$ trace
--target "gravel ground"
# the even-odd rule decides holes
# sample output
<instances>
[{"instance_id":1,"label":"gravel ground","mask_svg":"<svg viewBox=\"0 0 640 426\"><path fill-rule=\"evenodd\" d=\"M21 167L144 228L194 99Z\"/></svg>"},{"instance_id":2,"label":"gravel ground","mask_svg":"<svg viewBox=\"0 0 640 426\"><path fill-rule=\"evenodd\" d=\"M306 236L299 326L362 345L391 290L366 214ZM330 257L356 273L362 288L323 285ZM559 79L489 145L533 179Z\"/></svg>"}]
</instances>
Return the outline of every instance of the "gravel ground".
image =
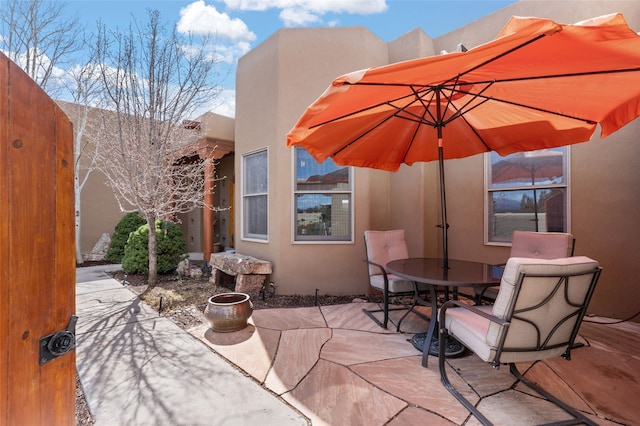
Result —
<instances>
[{"instance_id":1,"label":"gravel ground","mask_svg":"<svg viewBox=\"0 0 640 426\"><path fill-rule=\"evenodd\" d=\"M94 425L94 421L89 409L81 384L77 375L76 376L76 399L75 420L75 424L79 426L90 426Z\"/></svg>"},{"instance_id":2,"label":"gravel ground","mask_svg":"<svg viewBox=\"0 0 640 426\"><path fill-rule=\"evenodd\" d=\"M125 275L123 271L117 271L112 274L114 278L122 282L145 302L184 329L189 329L205 322L203 313L209 297L215 294L232 291L226 287L214 287L209 281L209 274L204 274L202 278L197 279L180 277L174 274L161 275L155 288L147 291L147 275ZM254 309L302 307L319 306L350 303L356 299L365 301L380 302L382 298L376 295L343 295L339 296L321 295L316 296L292 295L274 295L267 291L251 296ZM79 380L76 377L76 426L92 426L94 422L88 406ZM97 263L86 263L82 266L93 266ZM223 282L223 285L233 284Z\"/></svg>"}]
</instances>

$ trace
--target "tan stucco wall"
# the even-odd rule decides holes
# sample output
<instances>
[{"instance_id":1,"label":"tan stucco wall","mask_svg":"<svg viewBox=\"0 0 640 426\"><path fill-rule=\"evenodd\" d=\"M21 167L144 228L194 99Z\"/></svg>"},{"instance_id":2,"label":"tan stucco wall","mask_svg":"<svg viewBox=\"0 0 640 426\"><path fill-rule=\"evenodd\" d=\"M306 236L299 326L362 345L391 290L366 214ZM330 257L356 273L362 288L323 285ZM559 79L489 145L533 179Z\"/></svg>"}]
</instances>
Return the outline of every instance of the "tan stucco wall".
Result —
<instances>
[{"instance_id":1,"label":"tan stucco wall","mask_svg":"<svg viewBox=\"0 0 640 426\"><path fill-rule=\"evenodd\" d=\"M116 226L125 213L121 211L110 187L106 184L107 180L105 176L99 171L94 171L88 180L81 193L81 238L82 254L90 253L94 246L98 241L103 233L107 233L112 237Z\"/></svg>"},{"instance_id":2,"label":"tan stucco wall","mask_svg":"<svg viewBox=\"0 0 640 426\"><path fill-rule=\"evenodd\" d=\"M226 141L233 141L235 137L235 119L230 117L220 115L208 112L194 120L200 122L201 128L201 137Z\"/></svg>"},{"instance_id":3,"label":"tan stucco wall","mask_svg":"<svg viewBox=\"0 0 640 426\"><path fill-rule=\"evenodd\" d=\"M347 72L373 65L387 64L388 58L386 44L364 27L323 29L282 29L240 59L236 79L237 94L236 121L236 174L240 177L242 154L268 146L269 187L269 243L246 241L241 239L241 208L236 209L236 248L238 252L272 261L274 265L271 278L280 293L301 293L312 294L317 287L321 294L335 294L367 291L366 271L362 262L363 249L362 232L372 223L384 228L389 222L389 176L385 173L361 169L354 172L355 201L354 242L345 244L292 244L292 150L286 147L286 135L302 112L328 85L334 77ZM241 206L241 184L236 186L236 206ZM346 274L335 273L348 270Z\"/></svg>"},{"instance_id":4,"label":"tan stucco wall","mask_svg":"<svg viewBox=\"0 0 640 426\"><path fill-rule=\"evenodd\" d=\"M413 256L441 256L441 232L434 226L440 222L438 171L436 162L403 167L396 173L355 169L355 227L353 244L292 244L292 151L285 147L285 136L308 105L340 74L367 67L454 50L460 42L468 48L492 40L512 15L546 17L569 23L608 13L622 11L633 29L640 30L640 1L532 1L524 0L453 32L431 41L428 36L429 29L415 30L386 45L363 28L297 29L280 30L240 60L237 75L236 144L236 173L240 173L241 154L265 147L269 148L269 241L265 243L248 242L236 237L238 251L272 261L274 266L273 280L279 293L313 293L317 287L321 293L341 294L367 291L367 282L362 234L365 229L403 228L407 230L410 251ZM640 264L634 259L640 245L640 198L636 195L640 176L640 153L635 140L640 128L640 121L636 121L604 141L595 140L571 147L571 228L577 239L576 254L587 255L599 260L605 269L591 307L593 313L621 318L638 310ZM484 176L483 155L445 162L450 257L495 263L504 262L510 248L484 245ZM240 235L240 185L236 185L236 233Z\"/></svg>"}]
</instances>

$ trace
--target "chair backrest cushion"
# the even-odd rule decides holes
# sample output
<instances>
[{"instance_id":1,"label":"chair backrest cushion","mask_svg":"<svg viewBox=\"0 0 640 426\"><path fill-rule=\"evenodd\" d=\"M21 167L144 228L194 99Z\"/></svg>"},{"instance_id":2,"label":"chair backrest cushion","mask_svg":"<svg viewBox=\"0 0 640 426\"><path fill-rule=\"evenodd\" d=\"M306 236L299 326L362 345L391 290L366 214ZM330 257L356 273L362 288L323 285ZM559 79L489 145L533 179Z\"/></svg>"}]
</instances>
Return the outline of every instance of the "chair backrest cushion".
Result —
<instances>
[{"instance_id":1,"label":"chair backrest cushion","mask_svg":"<svg viewBox=\"0 0 640 426\"><path fill-rule=\"evenodd\" d=\"M512 237L512 245L510 257L524 257L529 258L552 259L568 257L573 256L574 236L569 233L546 232L514 231Z\"/></svg>"},{"instance_id":2,"label":"chair backrest cushion","mask_svg":"<svg viewBox=\"0 0 640 426\"><path fill-rule=\"evenodd\" d=\"M570 314L585 305L594 276L599 267L596 261L583 256L554 259L510 258L505 268L497 297L492 309L493 315L511 322L506 332L504 347L508 351L517 348L528 348L532 350L545 341L550 334L548 345L558 344L569 340L577 321L582 319L577 315L569 320L564 320ZM492 322L487 332L487 344L493 347L498 346L504 329ZM517 283L521 273L526 274L517 292ZM549 352L549 356L556 356L555 352L563 353L564 348ZM561 278L570 274L568 279ZM565 294L570 302L566 303ZM546 275L542 277L528 275Z\"/></svg>"},{"instance_id":3,"label":"chair backrest cushion","mask_svg":"<svg viewBox=\"0 0 640 426\"><path fill-rule=\"evenodd\" d=\"M400 259L405 259L409 257L404 230L377 231L367 230L364 234L367 255L367 259L372 262L379 264L385 267L388 262ZM369 264L369 275L375 275L381 272L377 269Z\"/></svg>"}]
</instances>

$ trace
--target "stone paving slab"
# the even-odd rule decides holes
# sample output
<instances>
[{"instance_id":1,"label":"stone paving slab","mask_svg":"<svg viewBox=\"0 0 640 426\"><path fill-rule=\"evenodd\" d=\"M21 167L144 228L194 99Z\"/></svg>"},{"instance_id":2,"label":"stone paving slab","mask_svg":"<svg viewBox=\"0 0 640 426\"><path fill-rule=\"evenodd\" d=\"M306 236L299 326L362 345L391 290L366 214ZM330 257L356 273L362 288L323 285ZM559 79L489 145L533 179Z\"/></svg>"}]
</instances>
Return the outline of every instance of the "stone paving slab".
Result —
<instances>
[{"instance_id":1,"label":"stone paving slab","mask_svg":"<svg viewBox=\"0 0 640 426\"><path fill-rule=\"evenodd\" d=\"M79 285L85 292L79 292L76 297L76 308L79 318L76 329L78 333L83 333L141 321L153 319L159 316L150 306L144 303L132 292L113 280L87 282ZM91 287L102 290L87 291Z\"/></svg>"}]
</instances>

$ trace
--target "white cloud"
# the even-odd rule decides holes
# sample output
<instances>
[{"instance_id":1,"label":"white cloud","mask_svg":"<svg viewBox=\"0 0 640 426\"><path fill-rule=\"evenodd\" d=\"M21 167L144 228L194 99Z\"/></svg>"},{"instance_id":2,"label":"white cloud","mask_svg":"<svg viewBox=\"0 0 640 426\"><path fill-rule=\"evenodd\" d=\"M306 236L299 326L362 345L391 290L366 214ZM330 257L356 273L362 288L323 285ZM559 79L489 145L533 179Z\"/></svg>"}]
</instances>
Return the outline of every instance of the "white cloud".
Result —
<instances>
[{"instance_id":1,"label":"white cloud","mask_svg":"<svg viewBox=\"0 0 640 426\"><path fill-rule=\"evenodd\" d=\"M196 0L180 10L180 18L176 26L179 32L185 34L193 34L205 36L210 35L210 55L216 62L233 63L241 56L250 51L250 42L255 40L256 36L241 19L231 18L228 14L220 12L213 6L205 4L204 0Z\"/></svg>"},{"instance_id":2,"label":"white cloud","mask_svg":"<svg viewBox=\"0 0 640 426\"><path fill-rule=\"evenodd\" d=\"M295 7L291 8L284 9L280 12L279 16L286 26L303 26L318 22L320 21L320 17L316 14L312 13L307 10Z\"/></svg>"},{"instance_id":3,"label":"white cloud","mask_svg":"<svg viewBox=\"0 0 640 426\"><path fill-rule=\"evenodd\" d=\"M225 13L218 12L214 6L206 5L203 0L198 0L181 9L180 14L180 19L177 24L177 30L182 33L190 33L202 35L210 34L220 38L225 38L235 42L249 42L256 39L256 35L250 31L244 22L237 18L231 18Z\"/></svg>"},{"instance_id":4,"label":"white cloud","mask_svg":"<svg viewBox=\"0 0 640 426\"><path fill-rule=\"evenodd\" d=\"M286 9L297 8L324 13L328 12L339 13L368 14L384 12L387 8L386 4L386 0L221 0L231 9L250 11L262 11L274 8L279 9Z\"/></svg>"},{"instance_id":5,"label":"white cloud","mask_svg":"<svg viewBox=\"0 0 640 426\"><path fill-rule=\"evenodd\" d=\"M228 8L233 10L252 11L264 11L270 9L281 9L280 17L287 26L300 26L321 21L322 16L327 13L338 13L360 14L364 15L368 14L381 13L387 10L386 0L222 0Z\"/></svg>"},{"instance_id":6,"label":"white cloud","mask_svg":"<svg viewBox=\"0 0 640 426\"><path fill-rule=\"evenodd\" d=\"M206 112L211 112L229 117L235 117L236 93L234 89L228 88L223 88L222 90L210 104L204 106L198 113L194 114L194 117L200 116Z\"/></svg>"}]
</instances>

